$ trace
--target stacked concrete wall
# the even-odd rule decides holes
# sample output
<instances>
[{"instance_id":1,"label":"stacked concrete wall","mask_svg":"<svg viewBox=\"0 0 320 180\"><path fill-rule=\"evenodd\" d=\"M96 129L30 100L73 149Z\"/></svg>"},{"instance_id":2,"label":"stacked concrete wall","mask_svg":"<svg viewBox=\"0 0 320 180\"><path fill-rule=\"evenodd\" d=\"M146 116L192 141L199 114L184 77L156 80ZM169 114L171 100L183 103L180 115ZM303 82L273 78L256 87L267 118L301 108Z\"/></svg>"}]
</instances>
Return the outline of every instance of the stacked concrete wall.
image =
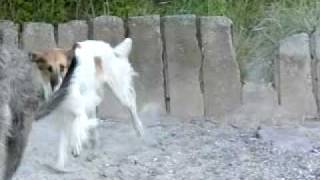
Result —
<instances>
[{"instance_id":1,"label":"stacked concrete wall","mask_svg":"<svg viewBox=\"0 0 320 180\"><path fill-rule=\"evenodd\" d=\"M234 113L245 112L250 117L250 111L241 111L246 108L255 107L254 111L258 119L261 111L265 114L274 114L275 110L285 110L290 118L297 119L316 116L319 108L320 95L318 79L320 78L319 62L320 33L316 32L311 36L302 33L287 38L279 43L279 55L275 62L275 88L271 85L261 85L246 83L241 85L239 65L236 60L232 38L232 21L225 17L197 17L193 15L161 16L155 15L153 16L130 17L125 21L118 17L102 16L86 21L77 20L59 24L55 26L45 23L36 23L32 22L19 25L9 21L0 21L0 43L10 46L16 46L29 51L37 51L53 47L70 48L74 42L91 39L108 41L114 47L126 36L133 38L133 48L130 60L139 75L135 80L135 87L137 91L137 98L139 111L155 110L160 113L189 118L197 116L208 116L220 119ZM101 118L112 117L125 118L129 115L113 95L112 91L107 88L105 97L97 112Z\"/></svg>"}]
</instances>

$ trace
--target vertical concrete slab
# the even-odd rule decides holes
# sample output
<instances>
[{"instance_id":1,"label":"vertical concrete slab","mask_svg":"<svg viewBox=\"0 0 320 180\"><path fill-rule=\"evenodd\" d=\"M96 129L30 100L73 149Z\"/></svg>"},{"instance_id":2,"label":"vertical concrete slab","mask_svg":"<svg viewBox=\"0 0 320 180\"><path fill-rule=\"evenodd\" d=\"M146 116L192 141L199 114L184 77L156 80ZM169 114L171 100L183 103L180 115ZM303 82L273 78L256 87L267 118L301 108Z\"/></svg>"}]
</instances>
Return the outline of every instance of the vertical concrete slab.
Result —
<instances>
[{"instance_id":1,"label":"vertical concrete slab","mask_svg":"<svg viewBox=\"0 0 320 180\"><path fill-rule=\"evenodd\" d=\"M317 111L315 99L312 92L311 62L310 50L309 43L309 36L305 33L301 33L289 37L285 39L280 42L279 56L280 66L280 85L279 90L281 101L281 106L286 110L287 110L291 117L295 119L300 119L315 116Z\"/></svg>"},{"instance_id":2,"label":"vertical concrete slab","mask_svg":"<svg viewBox=\"0 0 320 180\"><path fill-rule=\"evenodd\" d=\"M22 41L22 46L24 50L29 51L38 51L50 48L56 47L56 45L54 35L54 29L53 25L45 23L29 22L23 24Z\"/></svg>"},{"instance_id":3,"label":"vertical concrete slab","mask_svg":"<svg viewBox=\"0 0 320 180\"><path fill-rule=\"evenodd\" d=\"M232 24L231 20L225 17L201 17L200 20L201 38L201 42L203 54L203 71L205 115L220 118L230 113L241 105L241 87L239 66L235 58L235 54L232 39Z\"/></svg>"},{"instance_id":4,"label":"vertical concrete slab","mask_svg":"<svg viewBox=\"0 0 320 180\"><path fill-rule=\"evenodd\" d=\"M122 19L118 17L110 16L100 16L95 18L94 18L92 22L92 36L94 40L102 40L109 43L113 46L115 46L124 39L125 34L124 25ZM130 116L129 115L126 109L120 104L119 100L115 97L113 91L112 93L111 89L107 88L104 93L105 97L100 105L97 110L98 112L98 116L103 119L108 118L127 118Z\"/></svg>"},{"instance_id":5,"label":"vertical concrete slab","mask_svg":"<svg viewBox=\"0 0 320 180\"><path fill-rule=\"evenodd\" d=\"M200 88L199 75L201 64L201 54L197 39L196 16L192 15L180 15L178 16L167 16L163 17L163 33L165 41L166 55L166 59L168 66L168 91L170 98L170 110L172 115L184 117L202 116L204 112L202 94Z\"/></svg>"},{"instance_id":6,"label":"vertical concrete slab","mask_svg":"<svg viewBox=\"0 0 320 180\"><path fill-rule=\"evenodd\" d=\"M320 31L318 28L311 36L310 42L311 54L313 58L311 62L311 71L313 82L313 91L315 98L316 101L318 118L320 117L320 85L319 81L320 75Z\"/></svg>"},{"instance_id":7,"label":"vertical concrete slab","mask_svg":"<svg viewBox=\"0 0 320 180\"><path fill-rule=\"evenodd\" d=\"M135 86L137 93L137 100L139 108L145 111L155 111L162 114L165 113L164 91L163 82L164 84L163 75L162 52L162 44L160 28L160 16L156 15L154 16L150 16L130 17L128 21L129 35L133 40L133 49L132 54L130 59L133 64L135 70L139 73L139 77L135 80Z\"/></svg>"},{"instance_id":8,"label":"vertical concrete slab","mask_svg":"<svg viewBox=\"0 0 320 180\"><path fill-rule=\"evenodd\" d=\"M254 124L258 126L262 123L276 123L275 121L279 119L278 117L282 118L283 117L277 103L277 94L271 83L266 84L266 83L245 82L242 88L242 100L243 102L241 106L233 111L233 117L229 117L228 115L224 116L229 119L233 119L237 124L242 123L246 124L247 123Z\"/></svg>"},{"instance_id":9,"label":"vertical concrete slab","mask_svg":"<svg viewBox=\"0 0 320 180\"><path fill-rule=\"evenodd\" d=\"M58 25L58 47L68 49L66 48L71 48L74 43L77 42L85 40L89 39L88 38L88 25L86 21L78 20L74 20L69 22L61 24Z\"/></svg>"},{"instance_id":10,"label":"vertical concrete slab","mask_svg":"<svg viewBox=\"0 0 320 180\"><path fill-rule=\"evenodd\" d=\"M0 44L2 44L10 47L17 48L18 48L18 25L13 23L13 22L5 20L0 20L0 28L1 36L2 36L0 40Z\"/></svg>"},{"instance_id":11,"label":"vertical concrete slab","mask_svg":"<svg viewBox=\"0 0 320 180\"><path fill-rule=\"evenodd\" d=\"M105 41L109 43L113 46L117 45L118 43L122 41L125 35L124 23L122 19L120 17L110 16L100 16L95 18L94 17L92 24L93 24L92 28L92 36L94 40L101 40Z\"/></svg>"}]
</instances>

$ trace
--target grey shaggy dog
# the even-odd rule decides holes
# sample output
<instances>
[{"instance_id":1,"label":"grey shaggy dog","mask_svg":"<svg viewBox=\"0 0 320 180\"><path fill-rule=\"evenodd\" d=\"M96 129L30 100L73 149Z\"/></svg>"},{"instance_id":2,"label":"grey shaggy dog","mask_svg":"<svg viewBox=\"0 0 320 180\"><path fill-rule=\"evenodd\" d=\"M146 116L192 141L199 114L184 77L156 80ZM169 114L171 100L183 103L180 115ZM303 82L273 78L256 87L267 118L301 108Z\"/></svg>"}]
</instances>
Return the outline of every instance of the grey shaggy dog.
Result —
<instances>
[{"instance_id":1,"label":"grey shaggy dog","mask_svg":"<svg viewBox=\"0 0 320 180\"><path fill-rule=\"evenodd\" d=\"M31 129L35 113L41 104L45 101L43 93L44 84L38 68L30 59L27 53L23 52L20 50L2 46L0 46L0 180L10 180L17 169L21 161L28 140L28 136Z\"/></svg>"}]
</instances>

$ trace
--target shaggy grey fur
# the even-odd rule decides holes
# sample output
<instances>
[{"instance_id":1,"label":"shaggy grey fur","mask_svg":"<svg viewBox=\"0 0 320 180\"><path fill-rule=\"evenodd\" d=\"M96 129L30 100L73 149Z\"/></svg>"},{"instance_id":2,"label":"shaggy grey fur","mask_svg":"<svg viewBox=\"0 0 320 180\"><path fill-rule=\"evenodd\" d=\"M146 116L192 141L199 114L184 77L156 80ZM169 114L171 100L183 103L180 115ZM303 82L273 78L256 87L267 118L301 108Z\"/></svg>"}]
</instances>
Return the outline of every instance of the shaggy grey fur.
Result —
<instances>
[{"instance_id":1,"label":"shaggy grey fur","mask_svg":"<svg viewBox=\"0 0 320 180\"><path fill-rule=\"evenodd\" d=\"M22 158L34 117L34 114L37 110L39 106L44 100L42 96L43 85L39 70L37 68L29 59L28 55L20 50L2 46L0 46L0 180L10 180L18 167Z\"/></svg>"}]
</instances>

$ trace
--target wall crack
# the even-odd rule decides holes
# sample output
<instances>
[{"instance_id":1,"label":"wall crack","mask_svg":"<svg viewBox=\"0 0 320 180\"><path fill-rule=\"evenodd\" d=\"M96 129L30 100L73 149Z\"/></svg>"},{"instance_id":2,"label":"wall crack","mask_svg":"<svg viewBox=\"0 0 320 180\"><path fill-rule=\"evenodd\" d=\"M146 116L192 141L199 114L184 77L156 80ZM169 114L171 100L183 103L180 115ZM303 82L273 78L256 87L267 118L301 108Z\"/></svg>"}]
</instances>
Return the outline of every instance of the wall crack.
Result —
<instances>
[{"instance_id":1,"label":"wall crack","mask_svg":"<svg viewBox=\"0 0 320 180\"><path fill-rule=\"evenodd\" d=\"M162 55L163 73L163 84L164 92L165 104L165 108L167 113L170 113L170 101L169 86L168 69L167 55L166 46L166 39L164 33L164 20L161 16L160 21L160 31L162 43Z\"/></svg>"}]
</instances>

